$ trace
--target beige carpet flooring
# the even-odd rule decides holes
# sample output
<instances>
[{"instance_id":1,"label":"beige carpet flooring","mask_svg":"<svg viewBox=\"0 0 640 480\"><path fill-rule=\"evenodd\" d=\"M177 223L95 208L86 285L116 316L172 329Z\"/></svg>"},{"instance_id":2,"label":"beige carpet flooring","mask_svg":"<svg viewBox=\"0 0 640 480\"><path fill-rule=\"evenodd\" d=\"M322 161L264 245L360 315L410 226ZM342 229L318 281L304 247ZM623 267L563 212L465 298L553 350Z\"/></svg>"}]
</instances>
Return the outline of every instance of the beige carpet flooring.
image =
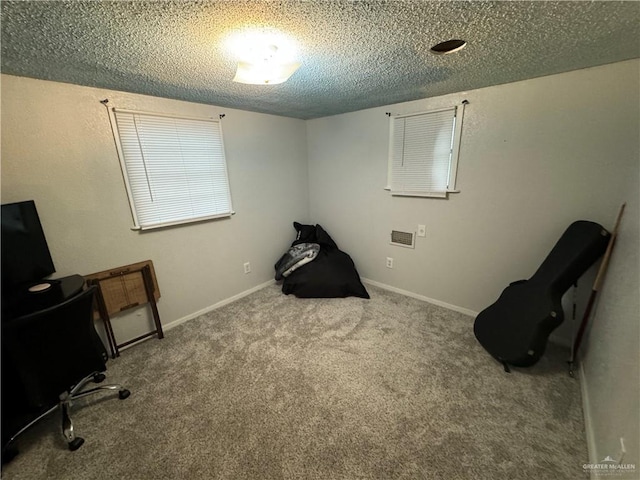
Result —
<instances>
[{"instance_id":1,"label":"beige carpet flooring","mask_svg":"<svg viewBox=\"0 0 640 480\"><path fill-rule=\"evenodd\" d=\"M124 351L121 357L108 363L107 381L124 383L132 392L130 399L79 400L73 416L77 434L87 441L77 452L69 452L59 432L58 415L39 424L18 440L20 455L3 468L2 479L63 479L67 480L160 479L486 479L553 480L586 478L581 465L588 462L578 380L566 375L567 352L552 346L537 366L506 373L478 344L472 332L473 318L368 285L372 299L300 299L282 294L273 284L238 301L168 331L164 340L152 339Z\"/></svg>"}]
</instances>

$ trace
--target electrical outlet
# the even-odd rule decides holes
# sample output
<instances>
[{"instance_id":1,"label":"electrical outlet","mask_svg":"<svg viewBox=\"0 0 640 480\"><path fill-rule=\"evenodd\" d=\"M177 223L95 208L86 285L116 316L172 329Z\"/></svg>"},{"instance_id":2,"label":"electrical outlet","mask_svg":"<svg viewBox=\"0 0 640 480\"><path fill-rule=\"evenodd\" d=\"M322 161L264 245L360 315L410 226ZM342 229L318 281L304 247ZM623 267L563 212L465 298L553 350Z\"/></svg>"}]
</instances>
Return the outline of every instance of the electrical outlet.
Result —
<instances>
[{"instance_id":1,"label":"electrical outlet","mask_svg":"<svg viewBox=\"0 0 640 480\"><path fill-rule=\"evenodd\" d=\"M418 227L417 236L422 237L426 237L426 225L418 225Z\"/></svg>"},{"instance_id":2,"label":"electrical outlet","mask_svg":"<svg viewBox=\"0 0 640 480\"><path fill-rule=\"evenodd\" d=\"M393 258L389 257L387 257L386 260L386 267L389 268L393 268Z\"/></svg>"},{"instance_id":3,"label":"electrical outlet","mask_svg":"<svg viewBox=\"0 0 640 480\"><path fill-rule=\"evenodd\" d=\"M251 272L251 269L250 262L245 262L243 266L244 266L244 273L247 274Z\"/></svg>"}]
</instances>

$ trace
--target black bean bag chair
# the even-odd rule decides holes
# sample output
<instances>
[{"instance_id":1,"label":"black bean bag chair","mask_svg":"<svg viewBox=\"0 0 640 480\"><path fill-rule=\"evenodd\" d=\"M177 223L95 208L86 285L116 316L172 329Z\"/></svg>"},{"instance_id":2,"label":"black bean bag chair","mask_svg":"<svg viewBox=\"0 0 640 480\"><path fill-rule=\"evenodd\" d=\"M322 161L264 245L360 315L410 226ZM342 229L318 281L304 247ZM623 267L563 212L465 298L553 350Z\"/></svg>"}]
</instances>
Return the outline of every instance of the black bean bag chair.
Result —
<instances>
[{"instance_id":1,"label":"black bean bag chair","mask_svg":"<svg viewBox=\"0 0 640 480\"><path fill-rule=\"evenodd\" d=\"M297 237L292 246L304 243L316 243L320 245L320 250L314 260L301 266L284 278L282 286L283 294L292 294L301 298L330 298L354 296L369 299L369 295L362 283L351 257L346 253L340 250L337 245L325 230L319 225L304 225L294 221L293 225L297 232Z\"/></svg>"}]
</instances>

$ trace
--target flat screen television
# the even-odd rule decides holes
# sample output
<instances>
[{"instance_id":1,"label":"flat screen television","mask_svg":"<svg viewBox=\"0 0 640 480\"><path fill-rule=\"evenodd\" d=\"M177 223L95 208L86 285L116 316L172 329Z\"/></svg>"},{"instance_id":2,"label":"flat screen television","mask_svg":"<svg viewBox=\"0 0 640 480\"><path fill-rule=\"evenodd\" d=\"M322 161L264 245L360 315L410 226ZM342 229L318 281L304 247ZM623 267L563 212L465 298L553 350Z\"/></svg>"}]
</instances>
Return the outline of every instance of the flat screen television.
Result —
<instances>
[{"instance_id":1,"label":"flat screen television","mask_svg":"<svg viewBox=\"0 0 640 480\"><path fill-rule=\"evenodd\" d=\"M1 205L1 252L2 288L3 292L32 285L42 280L55 272L55 269L34 201L26 201Z\"/></svg>"}]
</instances>

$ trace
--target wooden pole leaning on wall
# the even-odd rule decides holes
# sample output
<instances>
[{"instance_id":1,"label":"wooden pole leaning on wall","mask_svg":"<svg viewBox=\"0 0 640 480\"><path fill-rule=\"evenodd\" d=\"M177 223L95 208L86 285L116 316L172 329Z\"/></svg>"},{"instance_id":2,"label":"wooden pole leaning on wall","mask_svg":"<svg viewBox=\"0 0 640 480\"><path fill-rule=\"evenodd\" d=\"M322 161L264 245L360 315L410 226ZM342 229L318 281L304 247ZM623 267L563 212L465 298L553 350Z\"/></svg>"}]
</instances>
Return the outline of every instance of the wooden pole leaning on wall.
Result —
<instances>
[{"instance_id":1,"label":"wooden pole leaning on wall","mask_svg":"<svg viewBox=\"0 0 640 480\"><path fill-rule=\"evenodd\" d=\"M601 287L604 279L615 243L621 220L626 204L625 202L621 206L602 261L598 270L586 308L572 347L571 356L568 362L569 366L569 376L574 377L574 366L587 324L591 315L597 294Z\"/></svg>"}]
</instances>

